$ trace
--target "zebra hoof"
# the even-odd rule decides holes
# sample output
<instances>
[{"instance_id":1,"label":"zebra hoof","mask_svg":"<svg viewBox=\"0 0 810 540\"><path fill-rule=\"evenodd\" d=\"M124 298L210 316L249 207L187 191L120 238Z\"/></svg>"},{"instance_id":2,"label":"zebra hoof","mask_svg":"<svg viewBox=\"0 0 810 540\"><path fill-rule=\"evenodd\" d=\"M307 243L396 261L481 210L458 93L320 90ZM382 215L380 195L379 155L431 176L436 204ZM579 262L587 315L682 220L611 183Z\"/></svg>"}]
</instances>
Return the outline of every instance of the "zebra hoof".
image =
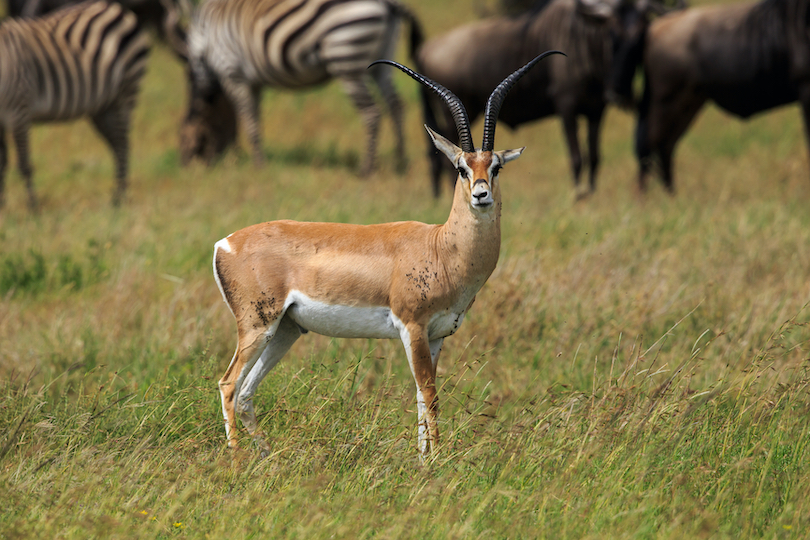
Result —
<instances>
[{"instance_id":1,"label":"zebra hoof","mask_svg":"<svg viewBox=\"0 0 810 540\"><path fill-rule=\"evenodd\" d=\"M372 164L364 164L359 171L358 176L363 179L369 178L375 170L375 166Z\"/></svg>"}]
</instances>

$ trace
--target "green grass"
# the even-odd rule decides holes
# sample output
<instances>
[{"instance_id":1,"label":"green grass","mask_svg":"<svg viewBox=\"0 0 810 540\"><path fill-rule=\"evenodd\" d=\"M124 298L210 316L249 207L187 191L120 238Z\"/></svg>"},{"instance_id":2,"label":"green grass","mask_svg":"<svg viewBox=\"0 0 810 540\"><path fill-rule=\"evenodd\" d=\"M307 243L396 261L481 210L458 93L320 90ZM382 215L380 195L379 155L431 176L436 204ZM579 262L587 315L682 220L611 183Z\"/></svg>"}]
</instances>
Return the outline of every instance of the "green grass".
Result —
<instances>
[{"instance_id":1,"label":"green grass","mask_svg":"<svg viewBox=\"0 0 810 540\"><path fill-rule=\"evenodd\" d=\"M742 124L709 107L677 148L675 198L655 183L645 198L635 194L631 116L611 108L603 128L603 165L596 197L575 205L560 124L555 118L512 131L499 128L497 148L528 147L522 158L505 168L502 260L457 334L446 341L440 364L441 449L422 465L416 453L415 391L400 342L338 339L307 334L260 386L255 405L274 452L262 461L255 450L227 451L216 383L234 352L236 327L210 275L213 242L246 225L279 218L367 223L397 220L444 221L451 198L431 199L416 86L402 76L396 79L407 100L410 170L398 176L390 130L384 125L379 173L365 181L354 176L363 134L361 123L337 84L301 94L267 91L263 105L266 167L255 170L243 145L212 168L180 167L176 146L185 95L182 69L164 49L155 50L134 123L131 188L126 205L115 211L110 205L113 166L110 152L85 122L34 128L31 145L42 214L30 215L18 173L7 177L7 205L0 218L0 538L167 538L171 537L302 538L806 538L810 527L810 330L810 214L810 171L798 107L792 105ZM431 36L458 22L449 8L413 1Z\"/></svg>"}]
</instances>

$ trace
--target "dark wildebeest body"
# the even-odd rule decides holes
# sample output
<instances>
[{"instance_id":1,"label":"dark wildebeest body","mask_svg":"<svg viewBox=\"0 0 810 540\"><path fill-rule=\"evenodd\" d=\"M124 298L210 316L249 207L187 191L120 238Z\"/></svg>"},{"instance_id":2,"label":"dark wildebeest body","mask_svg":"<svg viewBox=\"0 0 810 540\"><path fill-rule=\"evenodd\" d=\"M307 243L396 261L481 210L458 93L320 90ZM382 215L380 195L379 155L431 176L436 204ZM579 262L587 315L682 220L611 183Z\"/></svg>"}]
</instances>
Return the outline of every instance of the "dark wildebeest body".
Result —
<instances>
[{"instance_id":1,"label":"dark wildebeest body","mask_svg":"<svg viewBox=\"0 0 810 540\"><path fill-rule=\"evenodd\" d=\"M639 188L644 190L652 158L660 159L663 183L668 190L674 190L672 166L672 157L675 146L706 101L711 100L724 110L743 119L760 112L799 100L802 106L806 131L810 112L810 40L807 33L810 0L766 0L758 4L707 7L690 9L661 18L651 24L644 40L643 63L645 74L645 90L640 104L636 136L636 153L640 163Z\"/></svg>"},{"instance_id":2,"label":"dark wildebeest body","mask_svg":"<svg viewBox=\"0 0 810 540\"><path fill-rule=\"evenodd\" d=\"M572 173L578 196L587 192L578 190L582 161L577 134L577 116L585 116L588 122L589 190L594 191L600 155L598 142L600 126L606 104L605 89L618 28L616 5L594 2L586 3L580 0L553 0L544 6L519 16L484 20L461 27L425 43L419 52L418 63L421 72L454 92L465 105L472 121L482 113L490 89L507 75L544 50L555 49L564 52L568 57L556 56L539 66L515 85L500 113L499 122L514 128L522 124L556 114L561 117L571 160ZM437 105L434 96L424 95L431 105L425 107L427 123L446 136L453 137L453 125L446 110ZM432 176L434 194L439 195L441 173L445 163L431 150ZM628 8L632 4L622 3L621 8Z\"/></svg>"}]
</instances>

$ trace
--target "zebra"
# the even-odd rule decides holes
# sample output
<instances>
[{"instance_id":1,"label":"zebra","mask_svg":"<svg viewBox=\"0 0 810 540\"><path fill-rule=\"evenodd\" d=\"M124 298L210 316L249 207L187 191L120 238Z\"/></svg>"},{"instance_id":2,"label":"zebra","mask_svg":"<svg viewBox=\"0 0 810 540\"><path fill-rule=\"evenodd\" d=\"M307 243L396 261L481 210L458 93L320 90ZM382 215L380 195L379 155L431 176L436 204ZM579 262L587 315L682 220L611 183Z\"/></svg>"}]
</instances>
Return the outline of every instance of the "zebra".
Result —
<instances>
[{"instance_id":1,"label":"zebra","mask_svg":"<svg viewBox=\"0 0 810 540\"><path fill-rule=\"evenodd\" d=\"M62 9L40 18L28 19L6 19L0 26L0 208L4 202L4 179L7 162L6 130L10 131L17 149L19 169L26 184L29 208L36 211L38 204L32 181L32 169L29 159L29 129L32 123L69 120L87 116L112 149L115 159L117 184L113 196L113 205L119 205L125 193L128 164L128 140L131 112L134 107L140 82L145 72L150 41L138 26L135 15L115 3L104 1L91 1Z\"/></svg>"},{"instance_id":2,"label":"zebra","mask_svg":"<svg viewBox=\"0 0 810 540\"><path fill-rule=\"evenodd\" d=\"M153 28L160 39L165 42L176 57L185 64L187 60L186 37L184 22L192 12L191 0L116 0L137 16L140 26ZM78 4L86 0L5 0L5 14L12 17L38 17L70 5Z\"/></svg>"},{"instance_id":3,"label":"zebra","mask_svg":"<svg viewBox=\"0 0 810 540\"><path fill-rule=\"evenodd\" d=\"M245 127L255 163L259 165L264 161L259 130L259 99L262 86L292 89L300 89L320 84L330 79L338 79L363 118L367 128L367 148L360 170L361 177L374 170L377 138L381 115L368 84L369 77L375 81L393 118L400 170L405 167L403 147L402 103L394 88L390 72L376 67L366 71L371 61L394 55L400 22L407 21L410 25L410 52L412 57L423 40L421 28L413 13L394 0L206 0L194 14L188 33L191 96L188 114L181 129L181 160L186 163L196 156L211 159L236 137L235 119L229 122L223 116L236 114ZM222 91L237 112L222 105Z\"/></svg>"}]
</instances>

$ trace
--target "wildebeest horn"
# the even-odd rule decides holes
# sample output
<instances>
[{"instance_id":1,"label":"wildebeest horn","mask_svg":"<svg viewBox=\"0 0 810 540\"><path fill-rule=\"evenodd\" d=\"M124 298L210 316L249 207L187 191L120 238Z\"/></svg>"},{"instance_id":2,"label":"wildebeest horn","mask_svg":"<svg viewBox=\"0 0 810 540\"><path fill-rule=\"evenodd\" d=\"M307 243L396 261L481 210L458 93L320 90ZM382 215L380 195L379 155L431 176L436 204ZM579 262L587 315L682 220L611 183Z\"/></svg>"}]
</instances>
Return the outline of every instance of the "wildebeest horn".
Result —
<instances>
[{"instance_id":1,"label":"wildebeest horn","mask_svg":"<svg viewBox=\"0 0 810 540\"><path fill-rule=\"evenodd\" d=\"M559 54L566 56L563 52L552 50L541 54L503 80L493 91L488 99L485 110L485 118L483 140L481 149L484 151L492 151L494 147L494 137L497 118L506 95L515 83L521 78L542 59L553 54Z\"/></svg>"},{"instance_id":2,"label":"wildebeest horn","mask_svg":"<svg viewBox=\"0 0 810 540\"><path fill-rule=\"evenodd\" d=\"M465 152L474 152L474 147L471 134L469 118L465 108L458 97L445 87L426 77L394 61L382 59L371 63L369 67L378 64L388 64L396 67L414 79L432 90L444 100L450 110L457 129L461 149Z\"/></svg>"}]
</instances>

